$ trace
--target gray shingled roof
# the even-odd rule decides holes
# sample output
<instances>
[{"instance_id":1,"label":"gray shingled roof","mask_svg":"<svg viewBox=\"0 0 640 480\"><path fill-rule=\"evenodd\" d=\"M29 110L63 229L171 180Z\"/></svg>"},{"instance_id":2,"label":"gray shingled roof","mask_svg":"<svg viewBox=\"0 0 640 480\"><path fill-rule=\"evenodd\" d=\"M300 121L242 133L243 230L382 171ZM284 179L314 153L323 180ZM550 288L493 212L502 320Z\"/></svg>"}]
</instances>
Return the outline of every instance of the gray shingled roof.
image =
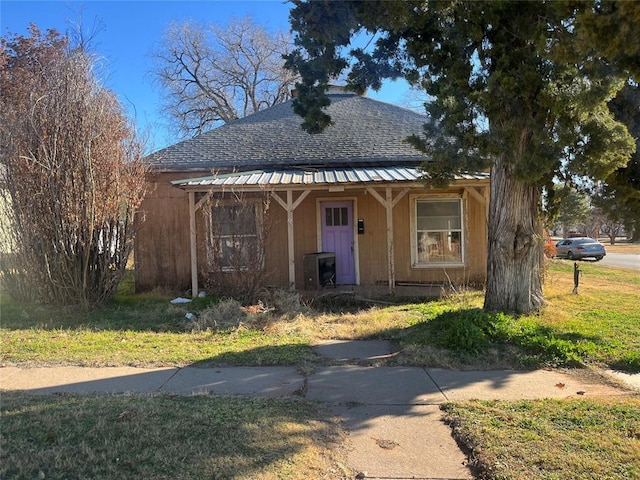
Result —
<instances>
[{"instance_id":1,"label":"gray shingled roof","mask_svg":"<svg viewBox=\"0 0 640 480\"><path fill-rule=\"evenodd\" d=\"M426 159L404 140L411 134L420 134L427 117L397 106L353 94L330 94L331 104L327 110L335 123L320 134L312 135L305 132L300 126L302 119L293 113L291 101L277 105L163 149L149 156L153 170L160 171L244 170L298 166L335 167L386 165L417 165Z\"/></svg>"}]
</instances>

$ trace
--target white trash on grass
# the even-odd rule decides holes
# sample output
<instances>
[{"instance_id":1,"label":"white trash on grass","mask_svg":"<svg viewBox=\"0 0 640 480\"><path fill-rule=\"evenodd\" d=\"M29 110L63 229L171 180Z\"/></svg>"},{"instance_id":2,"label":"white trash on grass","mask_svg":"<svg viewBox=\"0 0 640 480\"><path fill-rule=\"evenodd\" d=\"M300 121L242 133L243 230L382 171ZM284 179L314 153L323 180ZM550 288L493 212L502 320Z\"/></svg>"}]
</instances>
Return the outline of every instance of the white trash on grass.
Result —
<instances>
[{"instance_id":1,"label":"white trash on grass","mask_svg":"<svg viewBox=\"0 0 640 480\"><path fill-rule=\"evenodd\" d=\"M170 301L171 304L178 304L189 303L193 300L181 297L177 297Z\"/></svg>"}]
</instances>

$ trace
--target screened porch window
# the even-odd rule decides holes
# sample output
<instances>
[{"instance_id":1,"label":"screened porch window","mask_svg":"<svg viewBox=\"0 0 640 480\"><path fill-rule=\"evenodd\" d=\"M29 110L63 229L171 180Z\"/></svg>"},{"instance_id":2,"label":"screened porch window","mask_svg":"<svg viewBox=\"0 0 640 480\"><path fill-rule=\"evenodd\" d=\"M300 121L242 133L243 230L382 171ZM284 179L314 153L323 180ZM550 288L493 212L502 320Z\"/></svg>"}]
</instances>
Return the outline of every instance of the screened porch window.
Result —
<instances>
[{"instance_id":1,"label":"screened porch window","mask_svg":"<svg viewBox=\"0 0 640 480\"><path fill-rule=\"evenodd\" d=\"M259 237L259 221L257 203L238 203L218 205L212 208L212 245L216 251L220 268L226 271L237 271L256 266L256 259L261 258L259 250L260 246Z\"/></svg>"},{"instance_id":2,"label":"screened porch window","mask_svg":"<svg viewBox=\"0 0 640 480\"><path fill-rule=\"evenodd\" d=\"M412 226L412 254L414 267L422 267L446 265L459 265L463 263L464 254L463 249L463 226L462 199L448 199L428 200L419 198L414 200L414 212Z\"/></svg>"}]
</instances>

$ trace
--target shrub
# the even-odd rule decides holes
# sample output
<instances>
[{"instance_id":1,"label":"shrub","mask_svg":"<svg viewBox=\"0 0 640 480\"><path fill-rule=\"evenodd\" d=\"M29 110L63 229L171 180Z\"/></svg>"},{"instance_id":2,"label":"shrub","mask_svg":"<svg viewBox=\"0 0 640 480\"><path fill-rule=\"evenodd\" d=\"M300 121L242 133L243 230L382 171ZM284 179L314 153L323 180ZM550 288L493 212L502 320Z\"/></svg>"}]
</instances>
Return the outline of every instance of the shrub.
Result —
<instances>
[{"instance_id":1,"label":"shrub","mask_svg":"<svg viewBox=\"0 0 640 480\"><path fill-rule=\"evenodd\" d=\"M536 356L540 363L555 365L574 365L579 363L579 359L589 353L589 349L593 346L592 342L582 342L578 345L570 339L557 336L552 330L529 322L526 317L517 318L503 313L489 313L477 308L471 309L451 310L440 313L434 318L420 323L414 327L411 333L411 343L428 345L429 344L456 352L476 356L485 351L493 344L512 344L518 346L525 353ZM631 358L628 363L634 363Z\"/></svg>"},{"instance_id":2,"label":"shrub","mask_svg":"<svg viewBox=\"0 0 640 480\"><path fill-rule=\"evenodd\" d=\"M0 174L0 251L8 254L0 266L0 284L14 299L25 302L34 301L68 307L79 306L86 310L100 306L114 296L119 282L124 274L133 243L137 212L144 196L147 167L142 159L144 146L114 93L103 87L95 73L95 58L54 31L43 33L32 24L29 37L13 36L3 40L0 50L0 139L2 168Z\"/></svg>"},{"instance_id":3,"label":"shrub","mask_svg":"<svg viewBox=\"0 0 640 480\"><path fill-rule=\"evenodd\" d=\"M304 303L299 292L292 292L281 289L275 289L270 294L270 302L273 309L280 313L294 316L298 314L305 313L309 310Z\"/></svg>"},{"instance_id":4,"label":"shrub","mask_svg":"<svg viewBox=\"0 0 640 480\"><path fill-rule=\"evenodd\" d=\"M545 231L544 236L544 254L546 258L552 258L556 256L557 250L555 245L547 231Z\"/></svg>"},{"instance_id":5,"label":"shrub","mask_svg":"<svg viewBox=\"0 0 640 480\"><path fill-rule=\"evenodd\" d=\"M207 201L203 209L206 234L206 241L199 245L201 258L205 259L203 287L214 294L237 298L247 302L256 302L267 287L272 272L265 268L265 257L271 230L274 226L274 220L269 214L269 196L237 195L213 195Z\"/></svg>"},{"instance_id":6,"label":"shrub","mask_svg":"<svg viewBox=\"0 0 640 480\"><path fill-rule=\"evenodd\" d=\"M477 354L488 345L490 338L486 330L492 330L492 327L487 327L489 315L479 309L467 309L469 310L445 311L427 323L427 335L436 346L445 348L456 351Z\"/></svg>"},{"instance_id":7,"label":"shrub","mask_svg":"<svg viewBox=\"0 0 640 480\"><path fill-rule=\"evenodd\" d=\"M241 305L237 300L231 299L225 299L203 310L188 322L186 328L191 331L224 330L236 328L240 326L247 319L247 315L243 311Z\"/></svg>"},{"instance_id":8,"label":"shrub","mask_svg":"<svg viewBox=\"0 0 640 480\"><path fill-rule=\"evenodd\" d=\"M452 350L464 351L468 353L478 354L488 343L488 339L485 333L474 323L465 318L454 318L448 323L448 327L442 338L442 346Z\"/></svg>"}]
</instances>

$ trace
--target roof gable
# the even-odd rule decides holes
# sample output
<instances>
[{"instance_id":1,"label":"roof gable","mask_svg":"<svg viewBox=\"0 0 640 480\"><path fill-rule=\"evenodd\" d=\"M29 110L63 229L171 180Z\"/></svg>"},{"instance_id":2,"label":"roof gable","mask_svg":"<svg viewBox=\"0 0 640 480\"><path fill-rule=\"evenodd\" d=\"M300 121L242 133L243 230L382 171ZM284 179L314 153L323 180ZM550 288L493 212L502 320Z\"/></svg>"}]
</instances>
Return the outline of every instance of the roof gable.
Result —
<instances>
[{"instance_id":1,"label":"roof gable","mask_svg":"<svg viewBox=\"0 0 640 480\"><path fill-rule=\"evenodd\" d=\"M299 166L316 166L417 165L426 158L404 140L410 135L421 133L428 118L407 109L353 94L329 94L332 103L327 109L334 123L321 134L309 134L301 128L302 119L293 112L291 100L274 106L161 150L149 156L153 169L160 171L219 170L223 171Z\"/></svg>"}]
</instances>

